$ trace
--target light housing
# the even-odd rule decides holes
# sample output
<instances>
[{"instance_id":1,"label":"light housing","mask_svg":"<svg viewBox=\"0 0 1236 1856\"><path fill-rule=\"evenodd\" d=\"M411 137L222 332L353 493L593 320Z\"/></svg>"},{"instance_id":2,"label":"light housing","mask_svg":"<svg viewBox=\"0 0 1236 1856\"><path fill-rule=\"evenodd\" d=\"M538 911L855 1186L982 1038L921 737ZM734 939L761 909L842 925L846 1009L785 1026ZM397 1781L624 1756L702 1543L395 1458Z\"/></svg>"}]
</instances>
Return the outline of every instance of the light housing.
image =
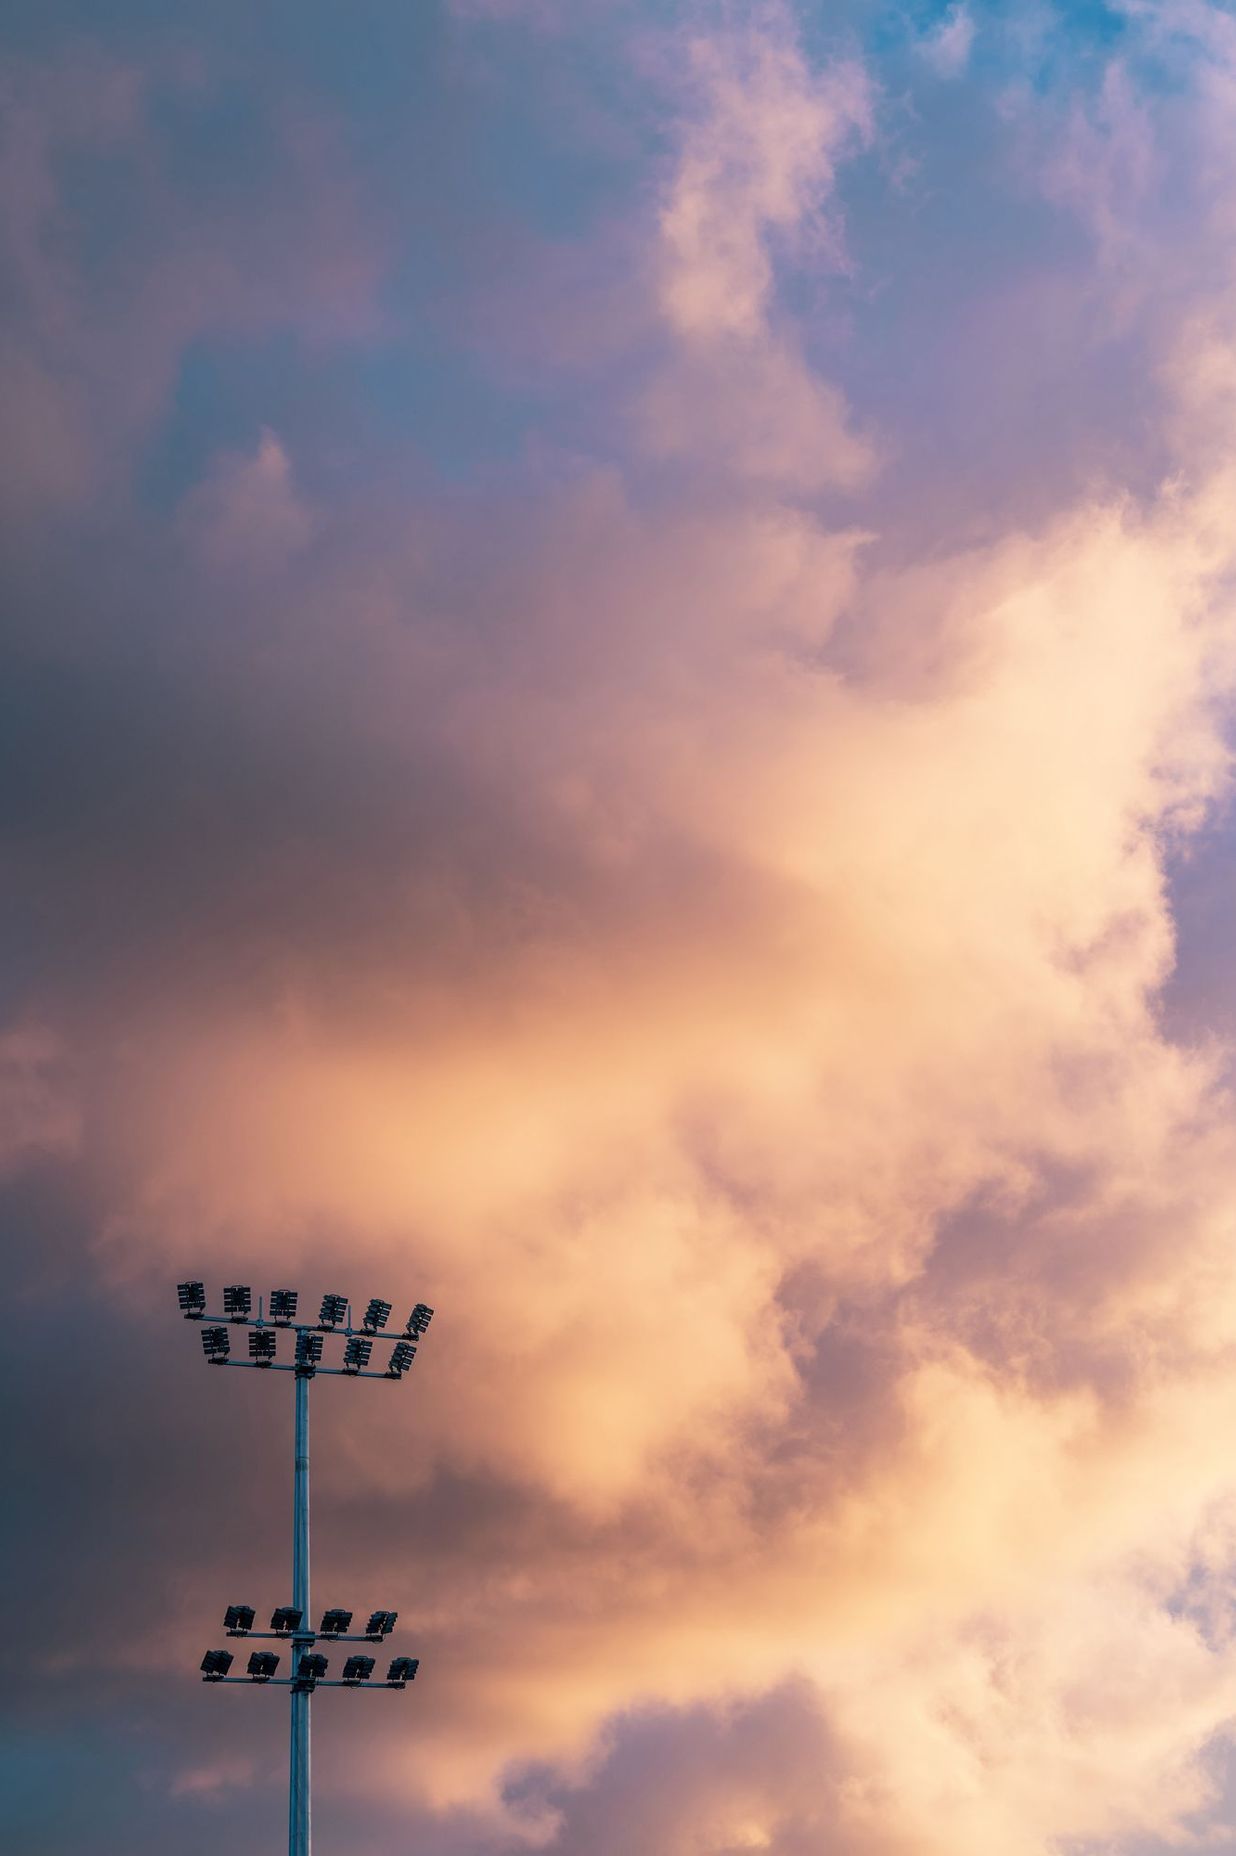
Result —
<instances>
[{"instance_id":1,"label":"light housing","mask_svg":"<svg viewBox=\"0 0 1236 1856\"><path fill-rule=\"evenodd\" d=\"M281 1606L274 1610L271 1617L271 1630L278 1634L287 1635L299 1631L303 1615L301 1608L290 1606Z\"/></svg>"},{"instance_id":2,"label":"light housing","mask_svg":"<svg viewBox=\"0 0 1236 1856\"><path fill-rule=\"evenodd\" d=\"M371 1678L376 1660L371 1656L358 1654L347 1657L342 1674L343 1681L348 1683L367 1681Z\"/></svg>"},{"instance_id":3,"label":"light housing","mask_svg":"<svg viewBox=\"0 0 1236 1856\"><path fill-rule=\"evenodd\" d=\"M393 1611L378 1610L372 1613L365 1628L365 1636L379 1640L393 1632L399 1613Z\"/></svg>"},{"instance_id":4,"label":"light housing","mask_svg":"<svg viewBox=\"0 0 1236 1856\"><path fill-rule=\"evenodd\" d=\"M248 1676L257 1681L269 1681L273 1676L280 1660L278 1653L266 1651L254 1651L249 1657L247 1669Z\"/></svg>"},{"instance_id":5,"label":"light housing","mask_svg":"<svg viewBox=\"0 0 1236 1856\"><path fill-rule=\"evenodd\" d=\"M417 1349L415 1344L406 1340L401 1340L394 1347L388 1360L387 1371L388 1376L398 1379L409 1369L416 1356Z\"/></svg>"},{"instance_id":6,"label":"light housing","mask_svg":"<svg viewBox=\"0 0 1236 1856\"><path fill-rule=\"evenodd\" d=\"M298 1372L311 1376L322 1359L323 1347L323 1335L299 1330L297 1334L295 1364Z\"/></svg>"},{"instance_id":7,"label":"light housing","mask_svg":"<svg viewBox=\"0 0 1236 1856\"><path fill-rule=\"evenodd\" d=\"M375 1333L385 1326L391 1312L392 1303L374 1297L369 1302L361 1324L368 1332Z\"/></svg>"},{"instance_id":8,"label":"light housing","mask_svg":"<svg viewBox=\"0 0 1236 1856\"><path fill-rule=\"evenodd\" d=\"M246 1634L253 1629L255 1618L255 1608L245 1605L227 1607L224 1620L226 1630L231 1634L239 1635Z\"/></svg>"},{"instance_id":9,"label":"light housing","mask_svg":"<svg viewBox=\"0 0 1236 1856\"><path fill-rule=\"evenodd\" d=\"M250 1286L234 1284L225 1287L223 1291L224 1312L230 1320L245 1321L250 1315L252 1298Z\"/></svg>"},{"instance_id":10,"label":"light housing","mask_svg":"<svg viewBox=\"0 0 1236 1856\"><path fill-rule=\"evenodd\" d=\"M201 1340L204 1353L210 1363L227 1363L230 1348L230 1341L226 1326L212 1326L200 1329Z\"/></svg>"},{"instance_id":11,"label":"light housing","mask_svg":"<svg viewBox=\"0 0 1236 1856\"><path fill-rule=\"evenodd\" d=\"M258 1365L269 1366L275 1361L277 1346L276 1334L268 1329L249 1329L249 1351L251 1359Z\"/></svg>"},{"instance_id":12,"label":"light housing","mask_svg":"<svg viewBox=\"0 0 1236 1856\"><path fill-rule=\"evenodd\" d=\"M319 1325L324 1328L337 1328L346 1318L348 1305L346 1295L327 1294L322 1297L319 1319Z\"/></svg>"},{"instance_id":13,"label":"light housing","mask_svg":"<svg viewBox=\"0 0 1236 1856\"><path fill-rule=\"evenodd\" d=\"M344 1353L344 1369L355 1373L367 1366L373 1349L373 1339L353 1334L346 1341Z\"/></svg>"},{"instance_id":14,"label":"light housing","mask_svg":"<svg viewBox=\"0 0 1236 1856\"><path fill-rule=\"evenodd\" d=\"M205 1679L209 1681L217 1681L227 1676L234 1659L233 1654L225 1650L211 1650L202 1659L201 1670Z\"/></svg>"},{"instance_id":15,"label":"light housing","mask_svg":"<svg viewBox=\"0 0 1236 1856\"><path fill-rule=\"evenodd\" d=\"M409 1337L419 1339L426 1331L431 1321L434 1312L432 1308L423 1303L417 1303L413 1309L408 1319L406 1332Z\"/></svg>"},{"instance_id":16,"label":"light housing","mask_svg":"<svg viewBox=\"0 0 1236 1856\"><path fill-rule=\"evenodd\" d=\"M298 1292L289 1290L271 1290L269 1301L270 1319L277 1324L290 1324L295 1318L298 1300Z\"/></svg>"},{"instance_id":17,"label":"light housing","mask_svg":"<svg viewBox=\"0 0 1236 1856\"><path fill-rule=\"evenodd\" d=\"M342 1634L349 1629L353 1615L351 1611L340 1609L328 1609L323 1614L320 1626L320 1634L326 1636Z\"/></svg>"},{"instance_id":18,"label":"light housing","mask_svg":"<svg viewBox=\"0 0 1236 1856\"><path fill-rule=\"evenodd\" d=\"M392 1659L386 1680L389 1685L403 1687L407 1682L415 1679L419 1666L419 1659L403 1656Z\"/></svg>"},{"instance_id":19,"label":"light housing","mask_svg":"<svg viewBox=\"0 0 1236 1856\"><path fill-rule=\"evenodd\" d=\"M319 1680L326 1676L328 1665L327 1657L318 1653L304 1653L300 1657L296 1673L296 1682L310 1688Z\"/></svg>"},{"instance_id":20,"label":"light housing","mask_svg":"<svg viewBox=\"0 0 1236 1856\"><path fill-rule=\"evenodd\" d=\"M186 1319L194 1320L201 1319L205 1312L206 1303L203 1282L186 1282L178 1285L177 1293L180 1310Z\"/></svg>"}]
</instances>

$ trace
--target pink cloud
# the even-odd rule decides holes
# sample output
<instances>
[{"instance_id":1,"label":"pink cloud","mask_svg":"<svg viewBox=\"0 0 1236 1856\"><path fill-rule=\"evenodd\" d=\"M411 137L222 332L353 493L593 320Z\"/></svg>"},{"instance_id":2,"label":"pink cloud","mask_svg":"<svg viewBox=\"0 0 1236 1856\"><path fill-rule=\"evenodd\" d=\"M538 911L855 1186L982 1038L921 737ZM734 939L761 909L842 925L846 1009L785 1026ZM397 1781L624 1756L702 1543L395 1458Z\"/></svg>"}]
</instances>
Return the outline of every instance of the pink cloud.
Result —
<instances>
[{"instance_id":1,"label":"pink cloud","mask_svg":"<svg viewBox=\"0 0 1236 1856\"><path fill-rule=\"evenodd\" d=\"M62 1041L45 1026L31 1020L14 1024L0 1032L0 1176L16 1172L32 1160L74 1153L81 1138L81 1111L69 1056Z\"/></svg>"},{"instance_id":2,"label":"pink cloud","mask_svg":"<svg viewBox=\"0 0 1236 1856\"><path fill-rule=\"evenodd\" d=\"M957 1L919 42L921 55L941 78L956 78L963 72L968 62L976 31L974 18L970 10L961 0Z\"/></svg>"},{"instance_id":3,"label":"pink cloud","mask_svg":"<svg viewBox=\"0 0 1236 1856\"><path fill-rule=\"evenodd\" d=\"M295 328L310 342L352 341L381 325L375 293L386 262L386 242L373 211L361 202L329 122L290 98L275 115L275 159L257 176L243 205L226 196L190 203L179 196L161 112L189 111L210 99L217 76L201 58L165 50L142 63L121 63L100 53L78 54L43 65L17 63L8 78L6 132L0 148L0 237L17 286L1 360L22 443L6 477L15 514L124 493L131 459L166 407L185 348L203 336ZM93 269L86 263L77 208L61 177L65 161L89 153L124 166L133 192L126 202L127 243L103 241Z\"/></svg>"},{"instance_id":4,"label":"pink cloud","mask_svg":"<svg viewBox=\"0 0 1236 1856\"><path fill-rule=\"evenodd\" d=\"M875 460L871 444L853 433L842 397L804 364L796 331L772 308L777 256L808 251L813 261L841 262L838 222L830 200L837 161L873 134L872 86L860 65L844 64L814 71L803 53L793 16L784 5L759 7L746 22L687 39L679 147L660 213L657 264L660 309L679 346L673 362L650 385L639 410L638 429L655 456L708 461L738 476L781 489L860 484L869 477Z\"/></svg>"},{"instance_id":5,"label":"pink cloud","mask_svg":"<svg viewBox=\"0 0 1236 1856\"><path fill-rule=\"evenodd\" d=\"M692 32L655 215L643 195L604 248L635 254L607 342L630 357L619 415L633 447L499 482L310 507L281 438L216 456L175 516L202 629L122 711L137 750L94 775L73 874L29 857L38 900L98 932L94 995L72 965L40 1028L0 1045L11 1153L79 1152L103 1281L153 1312L175 1272L410 1281L440 1309L408 1413L323 1421L352 1489L396 1520L365 1539L370 1572L423 1633L434 1701L419 1723L367 1726L339 1788L513 1843L567 1850L813 1849L827 1835L849 1856L1036 1856L1069 1843L1185 1838L1215 1795L1204 1752L1232 1719L1236 1674L1227 1610L1235 1160L1223 1050L1174 1042L1160 1009L1176 946L1168 866L1229 793L1234 480L1224 288L1190 291L1152 357L1173 398L1156 416L1179 469L1149 493L1065 493L1041 520L910 540L883 524L877 452L777 295L778 265L837 263L836 167L872 133L874 85L850 62L819 70L780 6ZM372 311L368 241L345 236L346 186L326 216L339 245L306 259L316 205L252 279L270 203L151 257L133 286L134 328L89 337L64 309L90 406L110 362L152 339L166 369L217 284L222 315L253 328L313 297L307 326L358 327ZM1124 310L1147 289L1158 152L1148 103L1118 74L1081 115L1045 186L1096 230L1095 290ZM821 490L865 491L861 522L815 506ZM184 1796L214 1792L207 1759L178 1781ZM173 1609L206 1628L188 1580ZM73 478L50 444L52 489Z\"/></svg>"},{"instance_id":6,"label":"pink cloud","mask_svg":"<svg viewBox=\"0 0 1236 1856\"><path fill-rule=\"evenodd\" d=\"M262 572L285 565L311 541L313 519L295 492L288 456L276 435L264 429L253 456L229 454L215 460L206 478L182 502L179 518L187 543L206 565L223 572Z\"/></svg>"},{"instance_id":7,"label":"pink cloud","mask_svg":"<svg viewBox=\"0 0 1236 1856\"><path fill-rule=\"evenodd\" d=\"M813 72L802 53L793 16L785 6L759 6L745 23L687 39L686 101L678 160L661 213L664 312L684 339L758 336L765 331L772 293L774 240L793 246L807 237L827 249L835 237L824 212L838 156L872 131L872 89L862 68L847 64Z\"/></svg>"}]
</instances>

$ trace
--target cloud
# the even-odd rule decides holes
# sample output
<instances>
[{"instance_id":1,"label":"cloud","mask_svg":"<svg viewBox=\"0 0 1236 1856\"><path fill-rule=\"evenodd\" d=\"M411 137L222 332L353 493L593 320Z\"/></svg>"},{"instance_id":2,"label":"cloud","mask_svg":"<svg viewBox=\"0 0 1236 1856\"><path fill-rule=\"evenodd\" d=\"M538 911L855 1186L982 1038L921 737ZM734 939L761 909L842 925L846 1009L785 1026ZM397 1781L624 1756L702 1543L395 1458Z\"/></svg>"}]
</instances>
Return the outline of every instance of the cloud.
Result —
<instances>
[{"instance_id":1,"label":"cloud","mask_svg":"<svg viewBox=\"0 0 1236 1856\"><path fill-rule=\"evenodd\" d=\"M875 461L870 443L854 433L841 394L813 376L798 354L780 343L720 351L714 348L699 364L688 363L665 374L650 387L638 409L638 430L652 457L687 462L698 470L706 459L719 471L777 491L813 492L826 487L854 488L869 478Z\"/></svg>"},{"instance_id":2,"label":"cloud","mask_svg":"<svg viewBox=\"0 0 1236 1856\"><path fill-rule=\"evenodd\" d=\"M950 1643L976 1610L1026 1606L1035 1643L1043 1580L1084 1592L1114 1559L1179 1554L1180 1531L1227 1478L1222 1426L1209 1422L1234 1290L1217 1214L1231 1159L1211 1106L1213 1066L1161 1038L1153 1004L1172 957L1162 858L1226 778L1215 707L1228 655L1224 480L1148 512L1094 503L1031 535L922 567L864 569L862 543L828 536L806 517L638 516L612 494L568 495L503 563L505 639L473 652L490 588L456 589L455 646L410 651L404 618L370 633L365 728L388 710L441 759L440 795L472 785L448 835L400 862L417 794L391 762L381 832L357 868L386 909L381 928L307 917L301 878L267 891L264 937L279 950L261 1010L226 986L137 1005L122 1075L103 1047L106 1143L126 1182L103 1229L102 1266L117 1282L140 1283L154 1254L188 1271L207 1253L239 1269L232 1230L272 1273L324 1272L344 1233L352 1276L406 1275L443 1315L417 1371L432 1420L423 1466L517 1486L546 1520L505 1544L481 1533L430 1577L440 1716L408 1781L455 1805L484 1793L510 1759L582 1760L605 1720L640 1696L693 1708L727 1684L755 1694L804 1668L843 1714L877 1677L838 1674L847 1654L893 1685L928 1612ZM961 1812L976 1850L1015 1819L1029 1751L987 1801ZM397 1499L382 1433L348 1446L355 1474ZM1036 1837L1095 1821L1062 1778ZM1169 1462L1181 1507L1147 1531L1144 1495ZM365 819L321 823L315 854L330 871ZM1194 1187L1167 1197L1158 1170L1174 1152ZM917 1836L941 1799L929 1786L898 1834ZM298 657L291 633L263 674L278 688ZM900 648L933 630L926 669ZM385 1573L401 1603L408 1574L394 1553ZM1162 1754L1188 1766L1188 1735Z\"/></svg>"},{"instance_id":3,"label":"cloud","mask_svg":"<svg viewBox=\"0 0 1236 1856\"><path fill-rule=\"evenodd\" d=\"M190 492L182 504L180 519L187 543L206 565L224 571L260 572L283 565L308 544L312 530L311 517L297 497L292 480L290 462L278 438L270 430L263 430L254 456L227 455L215 461L207 478Z\"/></svg>"},{"instance_id":4,"label":"cloud","mask_svg":"<svg viewBox=\"0 0 1236 1856\"><path fill-rule=\"evenodd\" d=\"M6 131L0 147L0 226L13 283L0 362L22 445L0 480L13 520L126 494L135 457L167 410L183 356L194 341L291 330L319 343L346 343L378 326L374 297L384 258L375 213L356 198L329 119L292 94L266 120L233 122L230 136L219 133L230 103L226 79L188 44L164 40L122 60L96 43L39 60L15 56L6 81ZM204 164L178 160L197 136L215 155Z\"/></svg>"},{"instance_id":5,"label":"cloud","mask_svg":"<svg viewBox=\"0 0 1236 1856\"><path fill-rule=\"evenodd\" d=\"M824 244L830 236L823 210L838 157L852 142L871 133L871 89L863 69L850 63L813 72L803 56L792 14L784 6L760 6L745 25L689 38L686 48L692 109L684 120L679 157L661 216L664 263L662 290L667 316L685 338L752 337L764 330L773 287L772 238L793 242L807 235Z\"/></svg>"},{"instance_id":6,"label":"cloud","mask_svg":"<svg viewBox=\"0 0 1236 1856\"><path fill-rule=\"evenodd\" d=\"M76 1149L81 1133L81 1117L74 1091L68 1054L58 1038L45 1026L29 1021L12 1025L0 1033L0 1174L11 1173L34 1156L71 1154Z\"/></svg>"},{"instance_id":7,"label":"cloud","mask_svg":"<svg viewBox=\"0 0 1236 1856\"><path fill-rule=\"evenodd\" d=\"M836 163L873 133L872 87L861 65L849 62L814 70L805 57L790 10L774 3L757 8L743 24L687 38L680 146L659 216L659 289L662 311L683 352L651 387L640 409L641 430L655 455L699 458L760 483L810 490L831 482L850 487L871 474L872 446L852 433L841 396L806 366L792 328L772 311L777 256L806 250L814 260L842 261L837 215L830 202Z\"/></svg>"},{"instance_id":8,"label":"cloud","mask_svg":"<svg viewBox=\"0 0 1236 1856\"><path fill-rule=\"evenodd\" d=\"M940 78L956 78L964 72L969 59L976 32L975 22L970 9L959 1L948 9L940 19L920 40L919 49L922 56Z\"/></svg>"},{"instance_id":9,"label":"cloud","mask_svg":"<svg viewBox=\"0 0 1236 1856\"><path fill-rule=\"evenodd\" d=\"M1078 130L1034 208L1099 254L1071 331L1115 303L1162 471L1134 487L1060 473L1052 506L988 496L985 467L1032 475L1020 428L991 434L962 486L968 520L924 538L878 461L912 456L929 506L935 453L866 414L863 367L914 347L919 305L897 320L870 294L874 348L848 373L805 307L814 288L844 291L839 218L896 211L859 157L877 138L878 56L827 58L786 8L692 19L669 118L570 254L591 287L633 253L603 355L581 340L568 369L575 422L507 431L470 473L456 448L427 465L423 425L361 469L333 431L254 415L241 439L198 431L192 486L146 508L36 458L32 479L74 488L73 546L13 557L23 597L7 653L5 822L15 971L32 1003L0 1042L0 1154L11 1156L25 1295L40 1308L70 1279L60 1395L18 1440L35 1510L75 1520L23 1545L19 1589L70 1578L77 1606L33 1697L49 1719L115 1635L90 1731L110 1772L138 1723L154 1799L175 1802L183 1842L283 1755L264 1714L240 1768L225 1763L238 1727L175 1674L135 1701L170 1633L201 1654L224 1601L281 1599L286 1435L268 1375L209 1374L168 1307L176 1275L428 1299L439 1311L407 1386L315 1386L317 1588L326 1599L398 1607L424 1660L416 1714L328 1715L322 1801L375 1853L416 1829L427 1850L804 1854L828 1837L845 1856L1040 1856L1061 1846L1222 1835L1221 1759L1233 1712L1230 1354L1236 1303L1228 1050L1175 1037L1162 1003L1177 949L1173 872L1228 802L1234 652L1223 276L1163 295L1146 262L1162 237L1163 104L1129 66L1083 95L993 104L984 120L1024 149L1064 119ZM79 230L52 282L71 332L41 360L98 441L157 420L185 351L218 316L259 343L290 322L308 377L361 398L312 333L375 334L374 254L321 143L304 166L276 136L249 204L200 208L183 244L158 186L100 331L81 336L70 279L89 269ZM935 253L929 271L1013 372L1021 360L999 302ZM114 358L153 343L162 383L135 413L106 398ZM150 153L163 132L132 100L112 133ZM512 164L502 137L477 149L485 199ZM271 205L295 196L300 230L268 249ZM450 369L401 382L420 413ZM667 83L642 28L630 69ZM44 1342L23 1324L14 1371L38 1364ZM386 397L399 356L365 354ZM306 254L321 209L339 242Z\"/></svg>"}]
</instances>

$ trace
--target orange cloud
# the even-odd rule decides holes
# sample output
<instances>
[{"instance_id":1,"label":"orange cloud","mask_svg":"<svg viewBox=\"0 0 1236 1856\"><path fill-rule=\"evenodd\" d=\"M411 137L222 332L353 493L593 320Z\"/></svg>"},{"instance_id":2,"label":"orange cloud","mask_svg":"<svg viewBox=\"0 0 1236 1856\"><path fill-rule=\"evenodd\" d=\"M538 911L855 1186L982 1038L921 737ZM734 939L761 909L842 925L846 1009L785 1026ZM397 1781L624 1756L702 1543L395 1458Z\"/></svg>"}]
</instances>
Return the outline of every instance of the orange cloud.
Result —
<instances>
[{"instance_id":1,"label":"orange cloud","mask_svg":"<svg viewBox=\"0 0 1236 1856\"><path fill-rule=\"evenodd\" d=\"M405 1405L366 1423L322 1400L327 1457L375 1514L366 1567L420 1630L433 1699L415 1734L383 1718L337 1784L472 1817L492 1847L800 1852L829 1836L850 1856L1039 1856L1070 1841L1182 1840L1218 1792L1206 1749L1228 1730L1236 1692L1225 1582L1233 1548L1228 1431L1236 1189L1225 1050L1175 1040L1162 1005L1176 950L1169 873L1229 789L1234 465L1211 401L1231 371L1215 302L1189 308L1206 341L1165 350L1172 474L1145 497L1095 488L1040 519L917 548L848 499L871 481L878 455L776 301L777 260L832 225L835 165L872 130L873 86L853 64L816 71L781 7L691 38L682 112L644 270L662 343L623 401L633 457L546 472L525 501L479 488L413 519L359 506L318 534L279 439L218 463L182 503L176 544L216 572L261 581L258 642L220 621L162 765L179 805L119 790L142 826L107 870L130 885L91 997L69 975L42 1031L0 1044L1 1153L80 1142L105 1281L161 1310L175 1271L421 1294L440 1310ZM588 1814L613 1785L627 1801L621 1834ZM103 911L92 837L75 902ZM342 1578L339 1510L328 1510L329 1574ZM178 1783L209 1791L216 1766L205 1760ZM72 1053L73 1114L53 1083ZM120 802L93 815L109 846Z\"/></svg>"}]
</instances>

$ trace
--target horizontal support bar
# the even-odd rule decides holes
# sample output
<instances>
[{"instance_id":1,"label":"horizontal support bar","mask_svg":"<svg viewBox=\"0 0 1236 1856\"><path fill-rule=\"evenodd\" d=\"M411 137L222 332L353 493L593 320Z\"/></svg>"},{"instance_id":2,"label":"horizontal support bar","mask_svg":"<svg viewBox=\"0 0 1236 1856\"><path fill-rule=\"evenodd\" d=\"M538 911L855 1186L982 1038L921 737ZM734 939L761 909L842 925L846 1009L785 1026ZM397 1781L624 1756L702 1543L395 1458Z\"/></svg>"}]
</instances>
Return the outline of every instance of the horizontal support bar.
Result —
<instances>
[{"instance_id":1,"label":"horizontal support bar","mask_svg":"<svg viewBox=\"0 0 1236 1856\"><path fill-rule=\"evenodd\" d=\"M236 1684L252 1687L285 1686L297 1688L301 1692L312 1692L316 1688L336 1687L360 1690L402 1690L410 1685L406 1682L389 1682L383 1679L372 1679L353 1681L345 1681L341 1679L318 1679L312 1685L304 1684L293 1678L230 1676L202 1676L203 1682L211 1685Z\"/></svg>"},{"instance_id":2,"label":"horizontal support bar","mask_svg":"<svg viewBox=\"0 0 1236 1856\"><path fill-rule=\"evenodd\" d=\"M266 1639L286 1644L310 1644L316 1640L316 1632L283 1632L256 1630L248 1631L228 1629L224 1632L229 1638L242 1639Z\"/></svg>"},{"instance_id":3,"label":"horizontal support bar","mask_svg":"<svg viewBox=\"0 0 1236 1856\"><path fill-rule=\"evenodd\" d=\"M334 1376L378 1378L394 1382L400 1381L405 1375L389 1372L381 1372L370 1369L350 1369L346 1367L334 1368L319 1366L314 1369L314 1374L323 1373Z\"/></svg>"},{"instance_id":4,"label":"horizontal support bar","mask_svg":"<svg viewBox=\"0 0 1236 1856\"><path fill-rule=\"evenodd\" d=\"M306 1378L324 1375L354 1378L367 1377L376 1378L391 1382L397 1382L407 1375L368 1369L333 1368L319 1365L303 1373ZM260 1362L233 1358L229 1356L213 1360L207 1359L207 1364L234 1367L265 1372L301 1372L300 1368L290 1363L276 1361Z\"/></svg>"},{"instance_id":5,"label":"horizontal support bar","mask_svg":"<svg viewBox=\"0 0 1236 1856\"><path fill-rule=\"evenodd\" d=\"M411 1685L407 1682L390 1682L383 1679L371 1679L355 1682L338 1679L324 1679L317 1682L315 1687L340 1687L353 1689L386 1690L402 1690Z\"/></svg>"},{"instance_id":6,"label":"horizontal support bar","mask_svg":"<svg viewBox=\"0 0 1236 1856\"><path fill-rule=\"evenodd\" d=\"M393 1329L376 1330L363 1327L340 1326L336 1327L319 1324L273 1321L269 1319L203 1314L183 1316L186 1321L204 1326L247 1327L266 1331L313 1334L344 1339L355 1337L394 1342L402 1340L417 1343L423 1336L423 1332Z\"/></svg>"},{"instance_id":7,"label":"horizontal support bar","mask_svg":"<svg viewBox=\"0 0 1236 1856\"><path fill-rule=\"evenodd\" d=\"M357 1642L376 1646L388 1641L391 1634L381 1637L361 1634L300 1632L290 1633L254 1630L250 1631L236 1630L226 1630L225 1634L232 1639L266 1639L283 1643L334 1643Z\"/></svg>"},{"instance_id":8,"label":"horizontal support bar","mask_svg":"<svg viewBox=\"0 0 1236 1856\"><path fill-rule=\"evenodd\" d=\"M234 1359L229 1356L223 1356L218 1358L206 1360L208 1364L216 1364L262 1371L295 1372L296 1368L293 1364L276 1361L263 1362L241 1359Z\"/></svg>"}]
</instances>

